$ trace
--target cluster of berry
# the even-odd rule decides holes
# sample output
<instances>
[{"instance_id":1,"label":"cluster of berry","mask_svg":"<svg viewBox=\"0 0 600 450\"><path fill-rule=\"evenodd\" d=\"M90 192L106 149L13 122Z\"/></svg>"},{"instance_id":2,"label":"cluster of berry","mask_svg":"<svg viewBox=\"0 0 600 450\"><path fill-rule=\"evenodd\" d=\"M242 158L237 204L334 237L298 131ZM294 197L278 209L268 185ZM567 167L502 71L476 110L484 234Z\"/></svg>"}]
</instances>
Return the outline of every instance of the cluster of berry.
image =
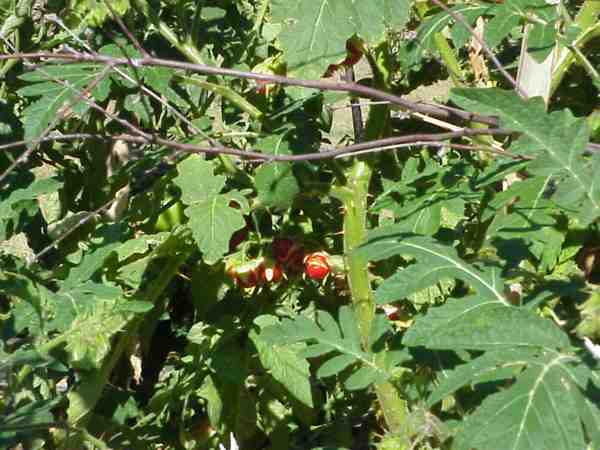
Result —
<instances>
[{"instance_id":1,"label":"cluster of berry","mask_svg":"<svg viewBox=\"0 0 600 450\"><path fill-rule=\"evenodd\" d=\"M274 238L271 249L272 257L259 257L241 264L229 264L226 269L227 273L239 287L248 288L262 284L277 283L285 276L303 273L307 277L314 280L322 280L331 272L330 255L324 252L306 252L303 246L288 238Z\"/></svg>"}]
</instances>

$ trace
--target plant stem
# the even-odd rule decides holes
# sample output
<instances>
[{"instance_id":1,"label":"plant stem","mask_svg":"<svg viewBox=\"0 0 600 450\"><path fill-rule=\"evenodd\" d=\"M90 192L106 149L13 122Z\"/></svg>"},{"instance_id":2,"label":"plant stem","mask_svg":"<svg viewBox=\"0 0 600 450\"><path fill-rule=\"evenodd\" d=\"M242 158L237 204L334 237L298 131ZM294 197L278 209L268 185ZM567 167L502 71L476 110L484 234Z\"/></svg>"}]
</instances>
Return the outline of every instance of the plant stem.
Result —
<instances>
[{"instance_id":1,"label":"plant stem","mask_svg":"<svg viewBox=\"0 0 600 450\"><path fill-rule=\"evenodd\" d=\"M228 100L241 110L249 114L250 117L255 120L261 120L263 115L262 111L261 111L236 92L227 87L212 83L192 77L176 76L178 80L183 83L193 84L201 88L214 93Z\"/></svg>"},{"instance_id":2,"label":"plant stem","mask_svg":"<svg viewBox=\"0 0 600 450\"><path fill-rule=\"evenodd\" d=\"M367 349L371 325L375 314L375 305L370 283L367 260L353 253L354 249L365 241L367 230L367 202L372 172L371 166L363 159L355 158L352 166L346 171L346 183L336 190L344 207L343 229L345 262L353 306L363 347ZM391 432L406 435L407 402L400 398L397 389L388 381L374 385L376 394L388 427ZM375 105L370 110L364 136L367 140L379 138L388 129L389 115L389 105ZM379 71L377 59L369 54L368 58L374 72L374 78L380 86L387 86L386 71ZM355 136L362 136L362 130L355 128ZM359 128L356 118L359 114L355 114L354 126ZM348 70L347 79L353 75Z\"/></svg>"}]
</instances>

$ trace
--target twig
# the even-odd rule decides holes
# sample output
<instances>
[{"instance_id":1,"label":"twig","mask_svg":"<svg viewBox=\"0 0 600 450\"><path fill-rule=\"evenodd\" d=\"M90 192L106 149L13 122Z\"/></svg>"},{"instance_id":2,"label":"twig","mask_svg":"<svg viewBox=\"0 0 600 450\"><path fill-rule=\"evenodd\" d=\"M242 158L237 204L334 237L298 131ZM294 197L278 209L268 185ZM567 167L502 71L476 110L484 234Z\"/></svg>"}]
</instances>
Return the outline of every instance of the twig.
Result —
<instances>
[{"instance_id":1,"label":"twig","mask_svg":"<svg viewBox=\"0 0 600 450\"><path fill-rule=\"evenodd\" d=\"M411 143L392 145L359 151L357 151L352 153L353 156L403 148L418 146L450 147L458 150L473 151L482 151L500 156L506 156L513 159L524 160L531 160L532 158L508 152L503 150L499 150L493 147L487 146L468 145L462 144L457 144L440 141L416 141ZM346 157L349 155L343 155L340 157Z\"/></svg>"},{"instance_id":2,"label":"twig","mask_svg":"<svg viewBox=\"0 0 600 450\"><path fill-rule=\"evenodd\" d=\"M359 96L380 100L386 100L405 109L429 115L447 120L452 118L467 121L476 122L496 127L498 123L497 118L446 107L435 106L408 101L398 96L366 86L355 83L348 83L320 80L311 80L291 78L277 75L265 74L251 72L169 60L158 58L150 57L139 59L133 59L133 64L137 66L158 66L191 71L208 75L220 75L286 85L290 85L322 90L353 93ZM64 53L37 52L33 53L18 53L7 55L0 55L0 60L13 59L34 59L63 60L81 62L94 62L104 64L111 63L115 65L129 65L127 58L118 58L106 55L97 55L82 53Z\"/></svg>"},{"instance_id":3,"label":"twig","mask_svg":"<svg viewBox=\"0 0 600 450\"><path fill-rule=\"evenodd\" d=\"M102 0L107 7L111 13L113 18L117 23L129 40L136 48L144 58L150 57L149 53L144 49L140 43L131 32L125 25L120 17L112 7L109 0Z\"/></svg>"},{"instance_id":4,"label":"twig","mask_svg":"<svg viewBox=\"0 0 600 450\"><path fill-rule=\"evenodd\" d=\"M181 143L151 135L150 140L144 136L136 136L129 134L103 135L99 134L78 133L63 135L55 135L46 137L41 141L67 141L84 139L89 140L96 140L113 141L120 140L132 143L145 144L157 144L186 153L226 154L238 157L245 160L251 160L267 162L295 162L321 160L330 158L351 156L356 152L368 150L373 151L381 151L400 144L411 143L439 142L445 140L484 135L505 136L512 134L512 131L504 129L466 128L457 131L438 133L425 133L391 137L367 142L358 143L339 148L321 148L318 152L296 155L276 155L264 153L257 149L243 150L222 146L215 147ZM0 145L0 150L5 150L28 144L27 140ZM503 155L520 158L524 157L503 152Z\"/></svg>"},{"instance_id":5,"label":"twig","mask_svg":"<svg viewBox=\"0 0 600 450\"><path fill-rule=\"evenodd\" d=\"M437 5L446 12L457 22L464 26L478 43L480 44L483 50L506 80L511 84L521 97L527 98L527 94L523 91L516 81L504 67L477 32L473 29L460 13L454 12L439 0L432 0L433 3Z\"/></svg>"}]
</instances>

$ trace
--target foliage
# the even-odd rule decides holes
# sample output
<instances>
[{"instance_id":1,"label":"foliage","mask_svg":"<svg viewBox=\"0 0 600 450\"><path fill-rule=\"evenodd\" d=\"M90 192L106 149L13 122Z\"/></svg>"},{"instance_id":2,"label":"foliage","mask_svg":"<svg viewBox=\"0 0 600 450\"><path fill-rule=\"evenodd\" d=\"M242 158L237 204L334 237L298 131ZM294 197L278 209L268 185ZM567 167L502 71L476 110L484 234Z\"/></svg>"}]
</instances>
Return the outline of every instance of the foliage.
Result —
<instances>
[{"instance_id":1,"label":"foliage","mask_svg":"<svg viewBox=\"0 0 600 450\"><path fill-rule=\"evenodd\" d=\"M432 2L321 0L143 1L70 1L0 0L0 429L0 448L63 449L83 448L172 449L591 449L600 447L600 378L598 367L600 328L600 177L599 74L600 7L597 1L506 0L502 2ZM490 51L521 85L517 90L485 52ZM351 144L356 152L334 157L329 151ZM543 98L530 95L531 80L542 88ZM356 83L343 83L353 72ZM451 130L454 138L436 135Z\"/></svg>"}]
</instances>

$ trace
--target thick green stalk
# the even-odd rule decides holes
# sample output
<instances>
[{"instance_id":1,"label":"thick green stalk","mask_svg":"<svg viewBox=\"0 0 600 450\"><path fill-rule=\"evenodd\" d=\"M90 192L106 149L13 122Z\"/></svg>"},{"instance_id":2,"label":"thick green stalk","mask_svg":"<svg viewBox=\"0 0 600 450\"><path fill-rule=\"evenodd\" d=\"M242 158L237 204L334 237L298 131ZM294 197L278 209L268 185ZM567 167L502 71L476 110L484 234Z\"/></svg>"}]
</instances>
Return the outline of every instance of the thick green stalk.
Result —
<instances>
[{"instance_id":1,"label":"thick green stalk","mask_svg":"<svg viewBox=\"0 0 600 450\"><path fill-rule=\"evenodd\" d=\"M370 283L367 260L355 254L353 250L365 241L367 230L367 203L372 172L372 168L366 160L355 158L351 167L347 170L345 184L334 190L335 194L343 203L344 214L343 227L345 262L353 306L363 346L367 349L370 330L375 312L375 305ZM388 381L374 385L376 394L388 428L393 433L407 437L407 405L393 385ZM371 108L365 129L365 140L371 140L384 136L389 128L389 105L376 105ZM378 58L374 55L367 55L374 73L377 87L388 87L388 78L385 63L385 56Z\"/></svg>"},{"instance_id":2,"label":"thick green stalk","mask_svg":"<svg viewBox=\"0 0 600 450\"><path fill-rule=\"evenodd\" d=\"M368 191L372 170L366 162L357 159L351 168L346 174L347 179L348 195L344 201L344 252L346 256L346 265L350 290L352 294L352 300L363 344L366 345L370 330L370 325L374 315L374 305L367 268L367 261L352 254L352 250L362 243L366 236L366 220Z\"/></svg>"},{"instance_id":3,"label":"thick green stalk","mask_svg":"<svg viewBox=\"0 0 600 450\"><path fill-rule=\"evenodd\" d=\"M347 173L347 182L345 189L336 191L344 206L344 247L347 275L354 309L363 346L367 347L369 334L375 311L375 306L369 278L368 261L352 253L353 249L365 241L367 230L367 206L368 190L372 174L372 170L367 162L356 159L353 165ZM388 427L391 432L407 436L407 404L400 396L396 388L389 381L375 385L376 394Z\"/></svg>"}]
</instances>

